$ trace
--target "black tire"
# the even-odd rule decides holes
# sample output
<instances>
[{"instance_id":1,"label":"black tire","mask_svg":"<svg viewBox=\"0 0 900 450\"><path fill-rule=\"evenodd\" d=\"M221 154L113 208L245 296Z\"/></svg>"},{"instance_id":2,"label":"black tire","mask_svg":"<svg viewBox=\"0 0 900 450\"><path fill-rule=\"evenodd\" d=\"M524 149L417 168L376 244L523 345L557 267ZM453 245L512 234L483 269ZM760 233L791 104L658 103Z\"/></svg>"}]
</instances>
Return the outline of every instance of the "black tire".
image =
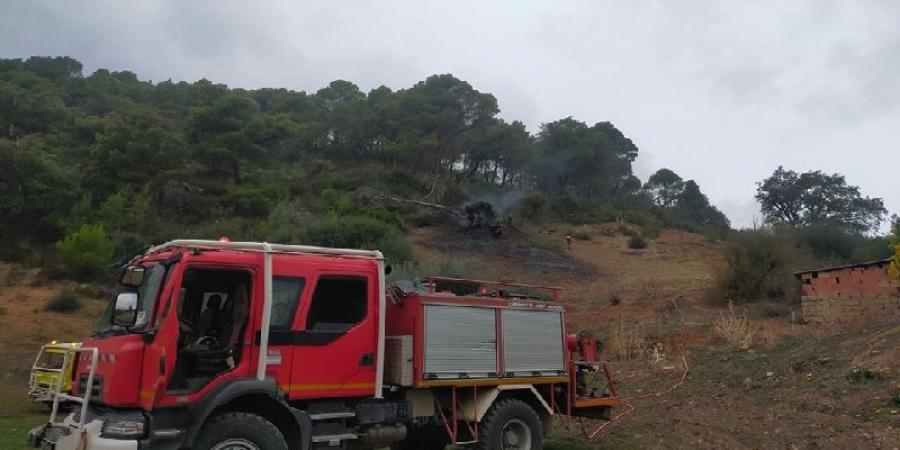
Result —
<instances>
[{"instance_id":1,"label":"black tire","mask_svg":"<svg viewBox=\"0 0 900 450\"><path fill-rule=\"evenodd\" d=\"M198 450L210 450L227 447L226 443L231 443L235 448L243 450L287 450L287 444L284 437L277 427L262 417L252 413L225 413L215 417L202 427L197 440L192 448Z\"/></svg>"},{"instance_id":2,"label":"black tire","mask_svg":"<svg viewBox=\"0 0 900 450\"><path fill-rule=\"evenodd\" d=\"M513 399L501 399L496 402L484 417L479 428L479 450L541 450L543 442L543 425L536 411L529 405L519 400Z\"/></svg>"},{"instance_id":3,"label":"black tire","mask_svg":"<svg viewBox=\"0 0 900 450\"><path fill-rule=\"evenodd\" d=\"M419 428L412 429L403 441L396 443L391 446L391 450L443 450L449 443L449 438L446 432L442 427L432 426L428 426Z\"/></svg>"}]
</instances>

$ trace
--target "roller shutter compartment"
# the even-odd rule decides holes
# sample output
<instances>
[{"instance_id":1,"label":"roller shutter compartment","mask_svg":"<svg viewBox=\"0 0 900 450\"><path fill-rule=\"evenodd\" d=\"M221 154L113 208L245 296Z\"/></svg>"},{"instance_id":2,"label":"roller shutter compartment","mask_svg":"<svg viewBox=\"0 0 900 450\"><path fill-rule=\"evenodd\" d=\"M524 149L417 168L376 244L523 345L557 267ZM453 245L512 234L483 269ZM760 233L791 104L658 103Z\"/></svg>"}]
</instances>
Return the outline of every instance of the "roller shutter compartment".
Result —
<instances>
[{"instance_id":1,"label":"roller shutter compartment","mask_svg":"<svg viewBox=\"0 0 900 450\"><path fill-rule=\"evenodd\" d=\"M504 355L504 369L507 376L549 376L565 374L565 362L563 350L564 337L563 333L562 314L558 311L530 310L502 310L503 347Z\"/></svg>"},{"instance_id":2,"label":"roller shutter compartment","mask_svg":"<svg viewBox=\"0 0 900 450\"><path fill-rule=\"evenodd\" d=\"M424 374L426 379L482 378L497 376L497 359L496 316L495 309L489 308L431 305L425 305L425 333Z\"/></svg>"}]
</instances>

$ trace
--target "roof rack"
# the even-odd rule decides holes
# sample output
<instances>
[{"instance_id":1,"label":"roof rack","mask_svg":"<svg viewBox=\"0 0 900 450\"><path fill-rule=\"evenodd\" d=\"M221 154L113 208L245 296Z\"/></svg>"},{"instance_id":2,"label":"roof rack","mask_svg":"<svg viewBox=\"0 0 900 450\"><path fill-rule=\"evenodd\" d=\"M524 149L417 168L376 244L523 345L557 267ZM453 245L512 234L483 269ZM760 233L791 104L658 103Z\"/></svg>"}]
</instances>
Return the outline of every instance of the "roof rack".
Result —
<instances>
[{"instance_id":1,"label":"roof rack","mask_svg":"<svg viewBox=\"0 0 900 450\"><path fill-rule=\"evenodd\" d=\"M446 285L458 284L456 285L467 285L481 287L494 287L497 295L506 288L515 288L534 289L544 291L549 293L553 301L558 301L559 291L566 290L562 287L535 285L498 281L491 281L471 279L440 277L431 276L424 279L429 289L433 291L441 284Z\"/></svg>"},{"instance_id":2,"label":"roof rack","mask_svg":"<svg viewBox=\"0 0 900 450\"><path fill-rule=\"evenodd\" d=\"M262 252L293 254L309 254L374 259L383 259L382 254L377 251L310 246L304 245L275 244L260 242L236 242L212 240L203 240L183 239L170 241L150 248L145 254L151 254L175 247L186 247L199 249Z\"/></svg>"}]
</instances>

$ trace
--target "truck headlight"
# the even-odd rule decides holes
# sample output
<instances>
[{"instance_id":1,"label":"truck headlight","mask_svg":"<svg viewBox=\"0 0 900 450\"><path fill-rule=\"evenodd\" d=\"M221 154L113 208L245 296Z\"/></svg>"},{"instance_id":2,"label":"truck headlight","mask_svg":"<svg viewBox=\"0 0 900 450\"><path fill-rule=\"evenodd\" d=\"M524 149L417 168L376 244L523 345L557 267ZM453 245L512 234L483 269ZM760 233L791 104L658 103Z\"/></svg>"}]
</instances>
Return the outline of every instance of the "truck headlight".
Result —
<instances>
[{"instance_id":1,"label":"truck headlight","mask_svg":"<svg viewBox=\"0 0 900 450\"><path fill-rule=\"evenodd\" d=\"M101 435L104 437L116 439L134 439L143 437L145 433L145 423L141 420L113 420L104 422Z\"/></svg>"}]
</instances>

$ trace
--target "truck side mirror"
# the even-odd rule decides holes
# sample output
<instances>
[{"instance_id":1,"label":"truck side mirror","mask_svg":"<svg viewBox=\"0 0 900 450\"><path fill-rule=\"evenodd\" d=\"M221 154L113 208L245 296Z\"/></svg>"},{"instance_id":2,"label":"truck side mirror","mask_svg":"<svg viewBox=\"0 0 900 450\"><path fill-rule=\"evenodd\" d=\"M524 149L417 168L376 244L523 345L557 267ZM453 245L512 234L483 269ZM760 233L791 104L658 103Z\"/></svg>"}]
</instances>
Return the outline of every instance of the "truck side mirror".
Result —
<instances>
[{"instance_id":1,"label":"truck side mirror","mask_svg":"<svg viewBox=\"0 0 900 450\"><path fill-rule=\"evenodd\" d=\"M134 292L123 292L117 295L114 307L114 311L112 321L115 325L126 326L132 326L135 324L137 317L137 311L138 295Z\"/></svg>"}]
</instances>

